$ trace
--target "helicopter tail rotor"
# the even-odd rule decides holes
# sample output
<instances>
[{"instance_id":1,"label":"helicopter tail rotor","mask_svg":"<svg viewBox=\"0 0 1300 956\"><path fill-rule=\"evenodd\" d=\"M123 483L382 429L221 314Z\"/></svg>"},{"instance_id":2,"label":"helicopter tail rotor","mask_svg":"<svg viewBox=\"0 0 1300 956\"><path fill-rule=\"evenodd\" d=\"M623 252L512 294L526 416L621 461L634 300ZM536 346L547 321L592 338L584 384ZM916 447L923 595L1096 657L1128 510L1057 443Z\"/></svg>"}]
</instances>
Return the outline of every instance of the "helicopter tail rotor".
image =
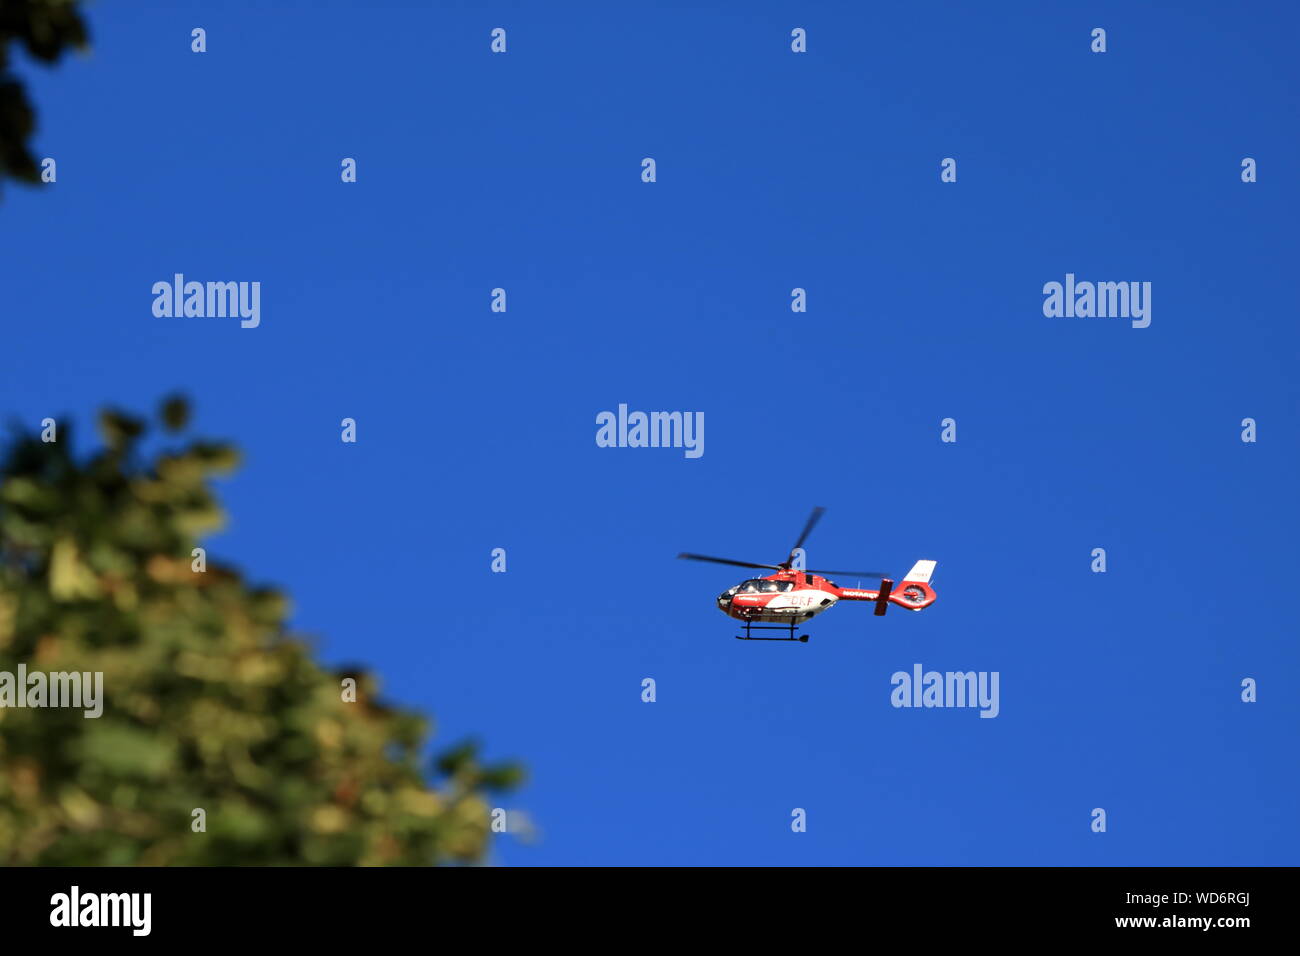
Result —
<instances>
[{"instance_id":1,"label":"helicopter tail rotor","mask_svg":"<svg viewBox=\"0 0 1300 956\"><path fill-rule=\"evenodd\" d=\"M921 610L934 602L936 596L931 584L931 578L937 562L930 560L921 560L916 563L899 584L899 590L893 597L893 602L911 610ZM882 613L879 609L876 613Z\"/></svg>"}]
</instances>

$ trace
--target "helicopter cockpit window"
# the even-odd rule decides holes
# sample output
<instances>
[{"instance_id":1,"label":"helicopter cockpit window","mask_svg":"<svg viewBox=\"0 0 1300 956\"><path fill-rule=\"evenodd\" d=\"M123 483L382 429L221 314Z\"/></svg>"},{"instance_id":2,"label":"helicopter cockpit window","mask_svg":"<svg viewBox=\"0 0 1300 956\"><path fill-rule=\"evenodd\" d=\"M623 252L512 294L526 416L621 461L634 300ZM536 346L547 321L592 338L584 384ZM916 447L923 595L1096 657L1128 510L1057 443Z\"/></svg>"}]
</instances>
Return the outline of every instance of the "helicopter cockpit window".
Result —
<instances>
[{"instance_id":1,"label":"helicopter cockpit window","mask_svg":"<svg viewBox=\"0 0 1300 956\"><path fill-rule=\"evenodd\" d=\"M764 583L758 580L749 580L740 585L740 593L757 593L759 589L759 585Z\"/></svg>"},{"instance_id":2,"label":"helicopter cockpit window","mask_svg":"<svg viewBox=\"0 0 1300 956\"><path fill-rule=\"evenodd\" d=\"M758 585L758 590L762 593L772 593L783 592L791 590L793 586L792 582L786 581L763 580L756 582Z\"/></svg>"}]
</instances>

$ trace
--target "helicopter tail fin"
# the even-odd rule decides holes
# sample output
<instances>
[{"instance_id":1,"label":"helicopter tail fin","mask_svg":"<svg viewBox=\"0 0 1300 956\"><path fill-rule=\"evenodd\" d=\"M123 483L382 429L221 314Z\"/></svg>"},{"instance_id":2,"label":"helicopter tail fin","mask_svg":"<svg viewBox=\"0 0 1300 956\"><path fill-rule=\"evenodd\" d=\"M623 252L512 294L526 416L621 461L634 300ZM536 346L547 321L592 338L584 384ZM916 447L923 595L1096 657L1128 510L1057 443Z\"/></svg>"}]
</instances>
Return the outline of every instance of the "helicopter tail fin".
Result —
<instances>
[{"instance_id":1,"label":"helicopter tail fin","mask_svg":"<svg viewBox=\"0 0 1300 956\"><path fill-rule=\"evenodd\" d=\"M937 562L932 560L921 560L917 562L903 579L903 583L929 584L932 574Z\"/></svg>"}]
</instances>

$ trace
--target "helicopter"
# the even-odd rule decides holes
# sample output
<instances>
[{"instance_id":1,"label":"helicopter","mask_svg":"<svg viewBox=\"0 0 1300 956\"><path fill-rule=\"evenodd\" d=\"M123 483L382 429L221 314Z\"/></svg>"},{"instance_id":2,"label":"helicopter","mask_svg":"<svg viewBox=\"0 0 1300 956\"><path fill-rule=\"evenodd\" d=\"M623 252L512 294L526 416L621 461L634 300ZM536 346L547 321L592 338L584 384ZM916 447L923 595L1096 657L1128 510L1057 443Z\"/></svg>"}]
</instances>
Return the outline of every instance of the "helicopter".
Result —
<instances>
[{"instance_id":1,"label":"helicopter","mask_svg":"<svg viewBox=\"0 0 1300 956\"><path fill-rule=\"evenodd\" d=\"M745 623L745 635L734 635L740 640L808 641L808 634L794 635L799 626L842 600L875 602L875 616L884 616L890 603L916 612L934 603L936 595L930 584L936 561L918 560L894 590L894 581L883 572L810 570L793 566L803 544L826 509L815 506L785 562L777 565L753 563L683 552L677 558L755 569L767 569L777 572L762 578L751 578L722 592L716 599L717 605L725 614ZM840 588L830 579L830 575L882 579L879 589ZM752 630L787 631L787 637L752 636Z\"/></svg>"}]
</instances>

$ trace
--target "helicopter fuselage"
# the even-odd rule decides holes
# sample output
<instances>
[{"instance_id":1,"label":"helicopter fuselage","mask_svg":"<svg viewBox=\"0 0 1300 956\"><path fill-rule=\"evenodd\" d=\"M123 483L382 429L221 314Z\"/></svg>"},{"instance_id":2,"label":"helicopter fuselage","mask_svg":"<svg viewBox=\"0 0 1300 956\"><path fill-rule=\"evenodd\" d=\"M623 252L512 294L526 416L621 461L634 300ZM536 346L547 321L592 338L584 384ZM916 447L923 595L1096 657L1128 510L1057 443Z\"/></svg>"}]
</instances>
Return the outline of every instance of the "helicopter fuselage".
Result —
<instances>
[{"instance_id":1,"label":"helicopter fuselage","mask_svg":"<svg viewBox=\"0 0 1300 956\"><path fill-rule=\"evenodd\" d=\"M882 589L841 588L829 579L810 573L790 569L766 577L750 579L720 594L717 599L718 608L729 616L742 621L799 624L833 607L840 599L875 602L880 599ZM935 596L927 581L904 581L897 590L886 591L886 600L911 610L919 610L934 602Z\"/></svg>"}]
</instances>

